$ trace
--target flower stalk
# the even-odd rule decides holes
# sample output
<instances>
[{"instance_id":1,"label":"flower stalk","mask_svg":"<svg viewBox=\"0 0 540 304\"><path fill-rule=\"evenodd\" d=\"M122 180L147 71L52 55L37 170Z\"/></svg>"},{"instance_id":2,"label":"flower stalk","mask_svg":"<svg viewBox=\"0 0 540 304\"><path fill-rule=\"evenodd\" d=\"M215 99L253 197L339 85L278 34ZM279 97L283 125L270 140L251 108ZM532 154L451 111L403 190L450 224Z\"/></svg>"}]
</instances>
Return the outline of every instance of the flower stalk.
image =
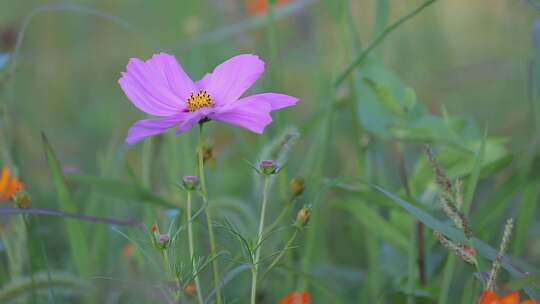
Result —
<instances>
[{"instance_id":1,"label":"flower stalk","mask_svg":"<svg viewBox=\"0 0 540 304\"><path fill-rule=\"evenodd\" d=\"M257 239L255 255L253 260L252 273L251 299L251 304L256 304L256 293L257 281L258 269L260 257L260 253L262 245L262 241L264 228L264 223L266 210L269 182L270 174L264 174L264 180L262 198L262 205L258 235L258 239Z\"/></svg>"},{"instance_id":2,"label":"flower stalk","mask_svg":"<svg viewBox=\"0 0 540 304\"><path fill-rule=\"evenodd\" d=\"M206 188L204 169L204 146L203 127L203 123L199 123L198 155L198 166L200 182L201 192L202 195L208 228L210 248L211 254L214 258L216 255L216 246L214 233L213 228L211 210L208 203L208 196ZM217 259L213 259L212 264L214 281L216 293L216 303L221 304L221 293L220 280L219 267Z\"/></svg>"},{"instance_id":3,"label":"flower stalk","mask_svg":"<svg viewBox=\"0 0 540 304\"><path fill-rule=\"evenodd\" d=\"M197 296L199 304L204 304L201 287L195 259L194 254L194 246L192 226L192 191L188 189L187 194L187 217L188 233L189 251L190 259L192 262L192 270L194 278L196 289Z\"/></svg>"}]
</instances>

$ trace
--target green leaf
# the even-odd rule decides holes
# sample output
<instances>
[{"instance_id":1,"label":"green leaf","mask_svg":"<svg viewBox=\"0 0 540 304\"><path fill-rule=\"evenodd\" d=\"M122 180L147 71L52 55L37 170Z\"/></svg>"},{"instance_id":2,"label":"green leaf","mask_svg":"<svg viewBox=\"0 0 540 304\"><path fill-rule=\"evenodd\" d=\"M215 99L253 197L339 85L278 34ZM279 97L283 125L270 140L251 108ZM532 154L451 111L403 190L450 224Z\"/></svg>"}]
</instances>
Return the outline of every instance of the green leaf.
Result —
<instances>
[{"instance_id":1,"label":"green leaf","mask_svg":"<svg viewBox=\"0 0 540 304\"><path fill-rule=\"evenodd\" d=\"M371 233L378 236L394 246L404 252L408 252L409 248L409 241L405 235L380 216L375 210L362 201L357 201L356 203L352 202L343 202L332 204L334 208L349 212L357 221L361 223L363 227Z\"/></svg>"},{"instance_id":2,"label":"green leaf","mask_svg":"<svg viewBox=\"0 0 540 304\"><path fill-rule=\"evenodd\" d=\"M515 235L513 241L513 246L512 250L513 254L518 255L522 253L524 249L526 242L528 238L527 235L531 224L534 220L536 213L538 201L537 199L539 191L539 179L534 179L529 182L526 185L522 195L521 202L516 223L516 228Z\"/></svg>"},{"instance_id":3,"label":"green leaf","mask_svg":"<svg viewBox=\"0 0 540 304\"><path fill-rule=\"evenodd\" d=\"M464 198L463 205L464 214L467 216L469 213L470 208L479 179L485 153L486 142L487 138L487 131L481 143L481 145L475 159L474 165L472 168L467 187L467 191Z\"/></svg>"},{"instance_id":4,"label":"green leaf","mask_svg":"<svg viewBox=\"0 0 540 304\"><path fill-rule=\"evenodd\" d=\"M89 247L83 227L80 222L73 219L66 219L64 220L69 240L70 248L72 256L78 271L81 276L88 279L92 276L91 263L89 255ZM77 207L72 198L70 191L68 187L59 162L56 157L54 152L45 134L42 134L42 139L45 151L52 177L52 179L56 189L61 210L70 213L77 213Z\"/></svg>"},{"instance_id":5,"label":"green leaf","mask_svg":"<svg viewBox=\"0 0 540 304\"><path fill-rule=\"evenodd\" d=\"M442 222L420 209L416 207L397 196L375 185L371 185L372 188L381 193L409 212L413 217L422 222L428 227L443 234L455 242L460 243L468 243L462 231ZM472 241L474 247L481 256L493 261L497 254L497 250L477 238L473 238ZM514 276L519 277L534 271L531 266L526 266L527 269L518 269L508 257L502 261L502 267ZM536 286L529 285L524 288L528 295L537 300L540 299L540 295Z\"/></svg>"},{"instance_id":6,"label":"green leaf","mask_svg":"<svg viewBox=\"0 0 540 304\"><path fill-rule=\"evenodd\" d=\"M376 93L377 99L381 104L385 110L387 110L391 113L398 115L405 115L405 111L403 107L397 102L391 90L388 86L378 84L374 81L368 78L364 78L364 82Z\"/></svg>"}]
</instances>

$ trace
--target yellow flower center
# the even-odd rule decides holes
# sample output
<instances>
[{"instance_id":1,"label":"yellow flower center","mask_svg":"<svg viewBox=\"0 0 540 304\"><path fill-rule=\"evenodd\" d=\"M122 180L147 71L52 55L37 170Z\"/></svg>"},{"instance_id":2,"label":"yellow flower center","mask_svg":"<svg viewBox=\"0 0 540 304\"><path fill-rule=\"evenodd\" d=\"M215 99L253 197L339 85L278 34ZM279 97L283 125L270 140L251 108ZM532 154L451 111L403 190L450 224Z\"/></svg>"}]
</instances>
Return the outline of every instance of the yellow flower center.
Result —
<instances>
[{"instance_id":1,"label":"yellow flower center","mask_svg":"<svg viewBox=\"0 0 540 304\"><path fill-rule=\"evenodd\" d=\"M196 94L192 93L191 94L189 98L186 102L188 111L193 112L206 107L211 107L215 104L209 94L205 91L200 91L200 92Z\"/></svg>"}]
</instances>

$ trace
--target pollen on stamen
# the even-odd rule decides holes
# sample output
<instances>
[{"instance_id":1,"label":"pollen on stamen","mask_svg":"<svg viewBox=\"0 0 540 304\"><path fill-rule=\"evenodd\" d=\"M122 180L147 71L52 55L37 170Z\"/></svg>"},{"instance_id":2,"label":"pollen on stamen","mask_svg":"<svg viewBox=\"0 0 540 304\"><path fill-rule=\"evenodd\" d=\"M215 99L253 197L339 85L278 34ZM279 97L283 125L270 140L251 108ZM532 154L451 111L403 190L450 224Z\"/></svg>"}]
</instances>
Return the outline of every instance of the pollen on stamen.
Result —
<instances>
[{"instance_id":1,"label":"pollen on stamen","mask_svg":"<svg viewBox=\"0 0 540 304\"><path fill-rule=\"evenodd\" d=\"M191 94L188 100L186 101L187 109L189 112L193 112L206 107L211 107L215 104L214 103L211 97L207 92L203 90L196 94L192 93Z\"/></svg>"}]
</instances>

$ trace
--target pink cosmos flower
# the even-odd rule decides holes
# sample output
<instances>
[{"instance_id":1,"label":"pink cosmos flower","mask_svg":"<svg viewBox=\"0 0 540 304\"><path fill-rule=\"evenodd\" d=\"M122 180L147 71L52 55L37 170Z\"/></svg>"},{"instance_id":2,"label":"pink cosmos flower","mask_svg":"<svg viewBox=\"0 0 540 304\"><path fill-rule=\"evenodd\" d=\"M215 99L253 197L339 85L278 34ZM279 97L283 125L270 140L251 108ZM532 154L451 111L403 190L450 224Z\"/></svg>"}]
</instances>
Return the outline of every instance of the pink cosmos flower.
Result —
<instances>
[{"instance_id":1,"label":"pink cosmos flower","mask_svg":"<svg viewBox=\"0 0 540 304\"><path fill-rule=\"evenodd\" d=\"M170 128L176 128L176 134L184 133L200 122L212 120L235 125L259 134L271 123L272 119L270 115L272 111L295 105L299 101L296 97L275 93L265 93L242 97L246 90L251 87L264 71L264 62L256 55L244 54L233 57L219 65L210 73L206 74L201 80L193 82L172 55L160 53L145 61L135 58L130 59L126 71L119 80L119 84L130 101L143 112L159 118L141 120L132 125L128 132L126 142L131 145L147 137L163 133Z\"/></svg>"}]
</instances>

